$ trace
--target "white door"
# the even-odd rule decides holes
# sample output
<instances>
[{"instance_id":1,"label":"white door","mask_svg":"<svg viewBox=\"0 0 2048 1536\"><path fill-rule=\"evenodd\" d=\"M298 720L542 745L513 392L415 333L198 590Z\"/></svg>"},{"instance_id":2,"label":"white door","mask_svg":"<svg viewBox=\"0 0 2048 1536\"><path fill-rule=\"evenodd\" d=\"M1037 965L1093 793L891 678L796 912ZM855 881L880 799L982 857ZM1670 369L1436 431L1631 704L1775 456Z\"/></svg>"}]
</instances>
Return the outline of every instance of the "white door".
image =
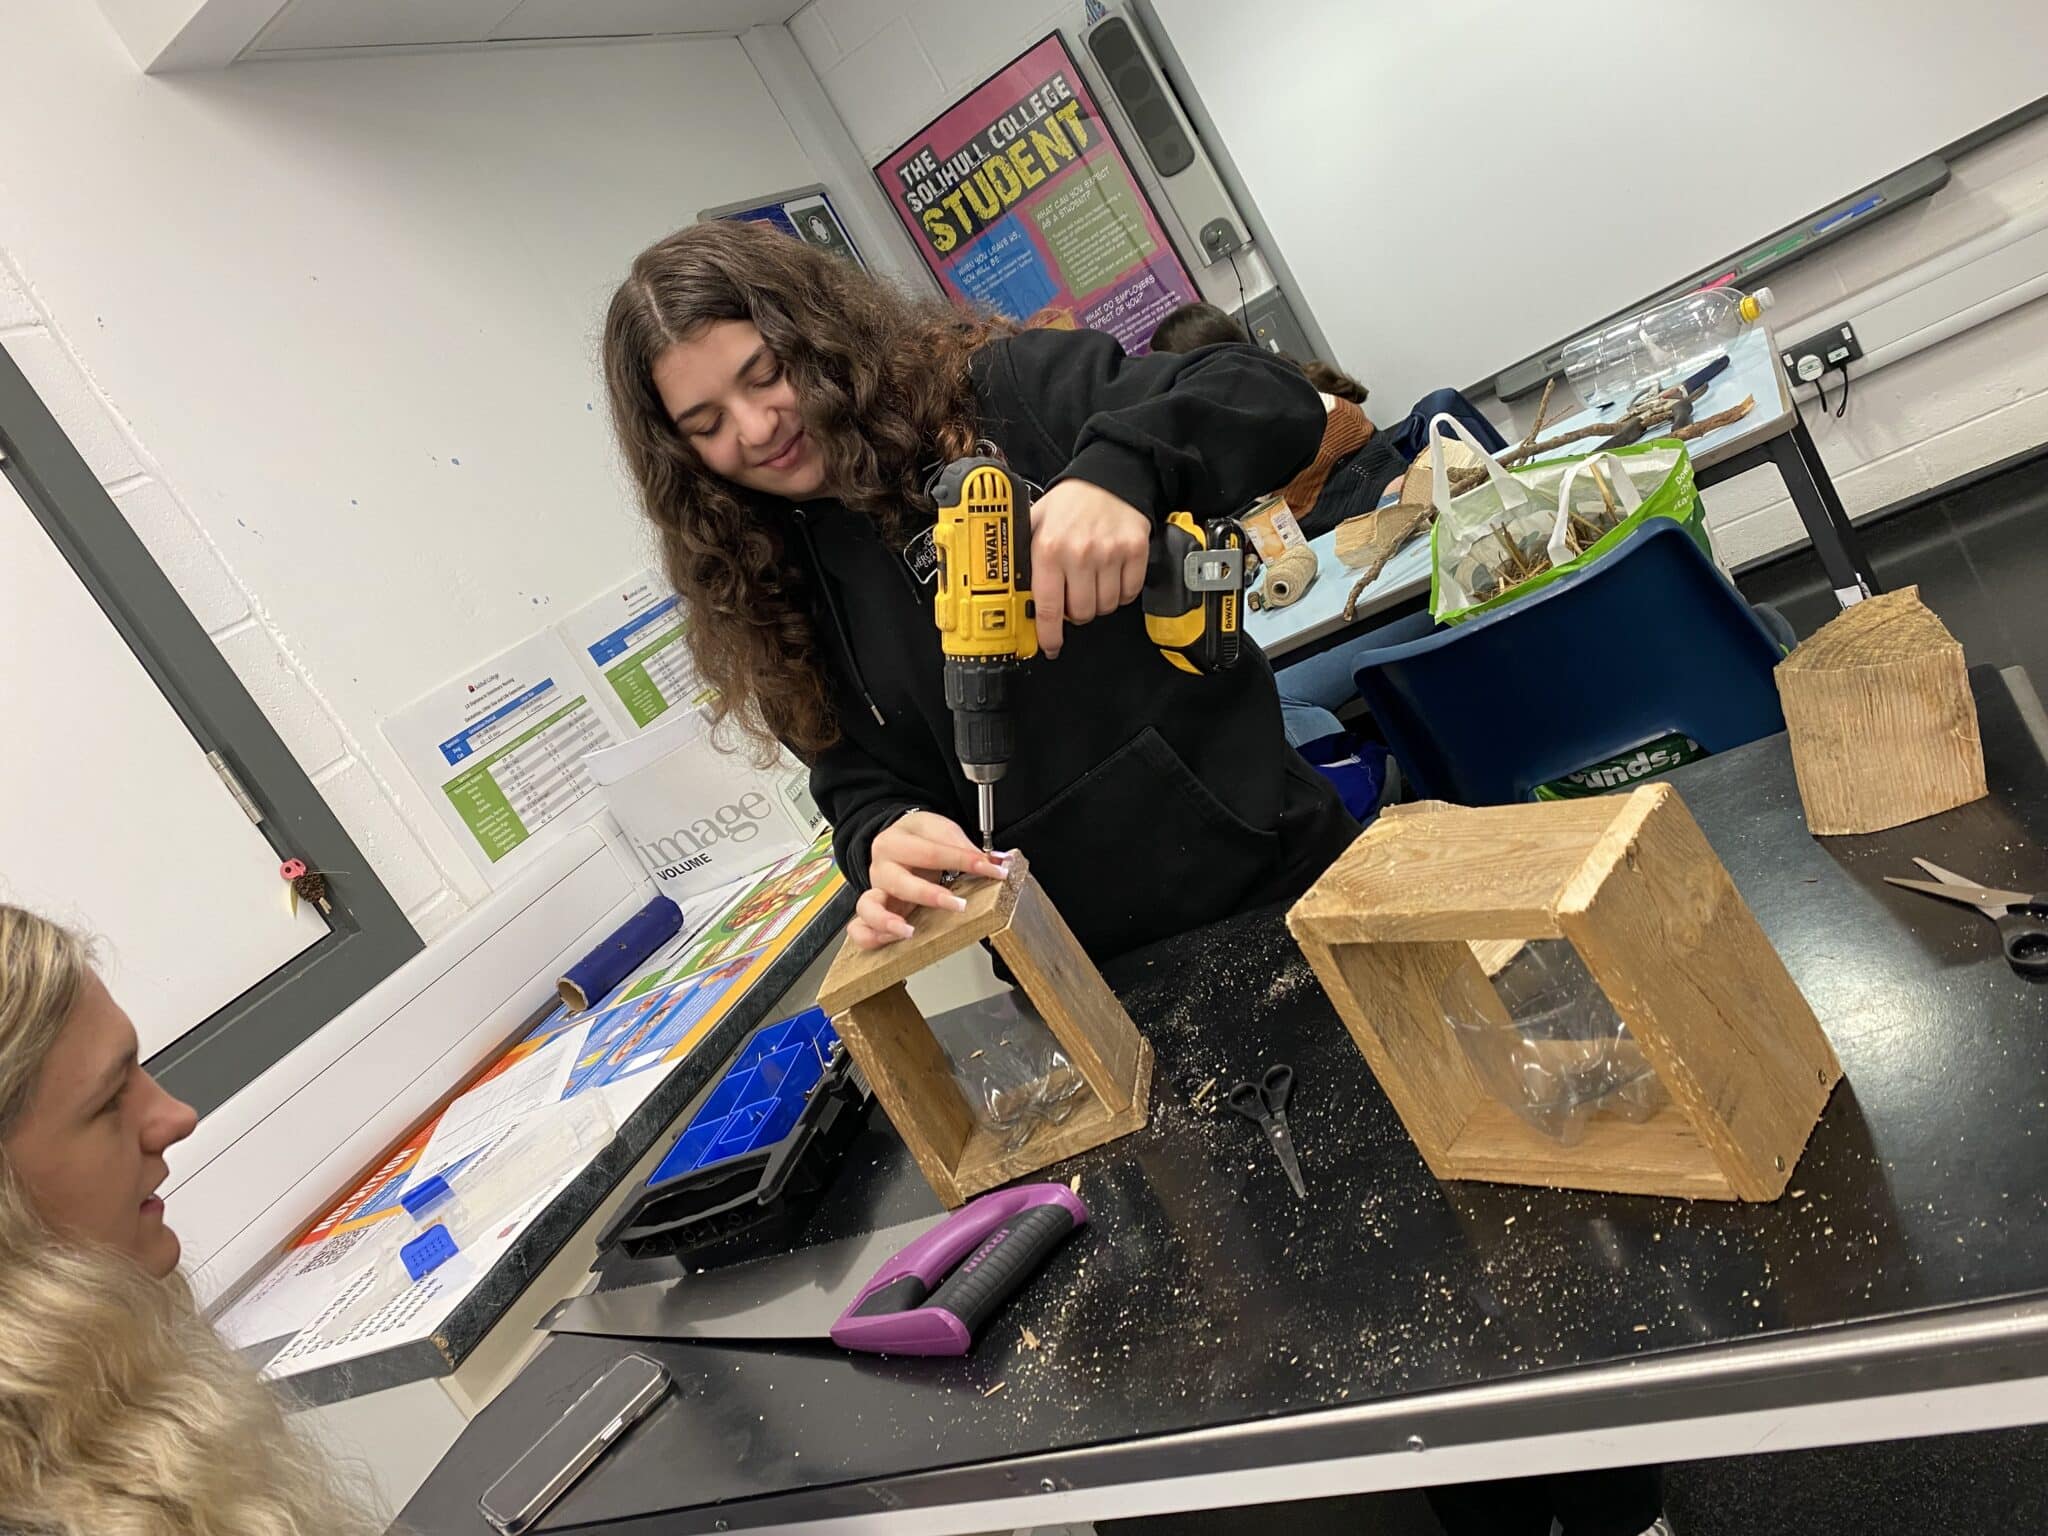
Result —
<instances>
[{"instance_id":1,"label":"white door","mask_svg":"<svg viewBox=\"0 0 2048 1536\"><path fill-rule=\"evenodd\" d=\"M144 1058L155 1054L320 938L328 931L317 910L302 902L295 917L288 909L276 854L217 776L201 748L4 475L0 475L0 841L0 898L77 926L101 940L103 977L136 1024Z\"/></svg>"}]
</instances>

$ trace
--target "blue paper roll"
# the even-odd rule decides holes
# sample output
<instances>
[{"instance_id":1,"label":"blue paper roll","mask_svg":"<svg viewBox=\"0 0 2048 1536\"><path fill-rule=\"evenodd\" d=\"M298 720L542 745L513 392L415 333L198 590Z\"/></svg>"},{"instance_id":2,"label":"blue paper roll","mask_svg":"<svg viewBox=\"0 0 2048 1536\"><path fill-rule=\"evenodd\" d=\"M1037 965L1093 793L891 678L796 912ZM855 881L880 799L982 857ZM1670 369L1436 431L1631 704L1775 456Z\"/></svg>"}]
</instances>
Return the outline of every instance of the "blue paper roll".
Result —
<instances>
[{"instance_id":1,"label":"blue paper roll","mask_svg":"<svg viewBox=\"0 0 2048 1536\"><path fill-rule=\"evenodd\" d=\"M580 1012L601 1000L681 929L682 913L676 902L665 896L658 896L564 974L557 983L558 994L567 1006Z\"/></svg>"}]
</instances>

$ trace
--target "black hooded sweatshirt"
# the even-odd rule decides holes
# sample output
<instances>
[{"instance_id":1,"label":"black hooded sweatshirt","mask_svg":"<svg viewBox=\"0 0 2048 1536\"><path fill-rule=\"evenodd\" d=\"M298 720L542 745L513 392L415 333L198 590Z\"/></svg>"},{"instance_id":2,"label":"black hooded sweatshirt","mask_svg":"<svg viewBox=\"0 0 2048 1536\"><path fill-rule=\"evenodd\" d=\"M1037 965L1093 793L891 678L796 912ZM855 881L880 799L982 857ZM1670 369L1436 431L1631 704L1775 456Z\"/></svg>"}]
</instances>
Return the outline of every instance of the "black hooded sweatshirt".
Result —
<instances>
[{"instance_id":1,"label":"black hooded sweatshirt","mask_svg":"<svg viewBox=\"0 0 2048 1536\"><path fill-rule=\"evenodd\" d=\"M1017 848L1082 944L1098 960L1304 890L1358 831L1334 790L1285 743L1271 667L1253 644L1231 670L1193 677L1170 665L1147 637L1139 603L1066 631L1061 656L1025 662L1012 688L1018 749L996 791L998 849ZM1249 345L1132 359L1103 332L1042 330L991 341L970 360L980 433L1020 477L1040 488L1075 478L1111 491L1156 521L1173 510L1224 516L1288 480L1316 455L1325 422L1320 398L1296 368ZM864 889L874 836L910 809L937 811L976 834L976 797L954 758L933 604L928 515L905 526L905 548L892 547L866 517L823 500L769 508L808 596L841 739L812 761L811 791L833 827L838 867Z\"/></svg>"}]
</instances>

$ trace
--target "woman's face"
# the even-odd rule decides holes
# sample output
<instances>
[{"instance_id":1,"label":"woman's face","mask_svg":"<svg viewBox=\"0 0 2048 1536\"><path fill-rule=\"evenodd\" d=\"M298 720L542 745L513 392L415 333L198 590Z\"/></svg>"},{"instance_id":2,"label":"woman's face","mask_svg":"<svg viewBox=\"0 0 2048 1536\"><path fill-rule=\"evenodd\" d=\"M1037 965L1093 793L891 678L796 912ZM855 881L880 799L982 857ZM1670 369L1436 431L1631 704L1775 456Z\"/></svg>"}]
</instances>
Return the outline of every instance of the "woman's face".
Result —
<instances>
[{"instance_id":1,"label":"woman's face","mask_svg":"<svg viewBox=\"0 0 2048 1536\"><path fill-rule=\"evenodd\" d=\"M753 324L740 319L711 322L661 354L652 366L652 380L675 426L709 470L730 482L790 500L804 500L822 493L826 471L821 451L805 429L792 380Z\"/></svg>"},{"instance_id":2,"label":"woman's face","mask_svg":"<svg viewBox=\"0 0 2048 1536\"><path fill-rule=\"evenodd\" d=\"M6 1156L41 1219L66 1235L122 1251L159 1278L174 1271L181 1251L177 1236L165 1225L163 1201L154 1193L169 1175L163 1152L192 1133L197 1121L192 1109L163 1090L139 1064L137 1036L128 1017L94 975L50 1051L23 1112L5 1138Z\"/></svg>"}]
</instances>

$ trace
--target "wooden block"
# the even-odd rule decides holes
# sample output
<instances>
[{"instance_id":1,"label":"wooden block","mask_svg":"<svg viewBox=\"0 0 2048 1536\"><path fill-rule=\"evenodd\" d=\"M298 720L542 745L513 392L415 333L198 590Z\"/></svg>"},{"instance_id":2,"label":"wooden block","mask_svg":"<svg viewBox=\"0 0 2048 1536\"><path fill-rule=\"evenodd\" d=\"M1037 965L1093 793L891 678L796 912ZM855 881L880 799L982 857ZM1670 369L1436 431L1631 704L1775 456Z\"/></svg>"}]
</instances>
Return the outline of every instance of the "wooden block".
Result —
<instances>
[{"instance_id":1,"label":"wooden block","mask_svg":"<svg viewBox=\"0 0 2048 1536\"><path fill-rule=\"evenodd\" d=\"M1916 586L1857 603L1826 624L1779 665L1776 675L1808 828L1816 836L1885 830L1974 801L1987 795L1979 728L1961 647L1919 598Z\"/></svg>"},{"instance_id":2,"label":"wooden block","mask_svg":"<svg viewBox=\"0 0 2048 1536\"><path fill-rule=\"evenodd\" d=\"M1817 1021L1675 790L1661 784L1595 800L1469 809L1428 804L1381 817L1289 913L1289 925L1431 1170L1441 1178L1474 1178L1699 1198L1764 1200L1779 1196L1842 1070ZM1512 1029L1510 1015L1488 977L1512 956L1515 938L1569 940L1664 1091L1641 1123L1596 1113L1573 1145L1550 1137L1489 1092L1449 1020L1453 1011L1477 1028ZM1555 1045L1560 1063L1582 1058L1583 1046Z\"/></svg>"},{"instance_id":3,"label":"wooden block","mask_svg":"<svg viewBox=\"0 0 2048 1536\"><path fill-rule=\"evenodd\" d=\"M820 988L820 1001L936 1194L947 1206L1141 1128L1147 1119L1153 1053L1018 855L1004 880L961 885L966 911L923 909L912 915L913 937L872 952L843 945ZM1063 1123L1042 1130L1019 1149L1009 1150L974 1120L945 1055L903 984L914 972L984 937L989 939L1087 1086L1082 1101Z\"/></svg>"},{"instance_id":4,"label":"wooden block","mask_svg":"<svg viewBox=\"0 0 2048 1536\"><path fill-rule=\"evenodd\" d=\"M1468 948L1456 943L1432 944L1393 943L1328 945L1318 940L1306 929L1294 928L1302 949L1362 1054L1438 1178L1456 1176L1441 1158L1485 1095L1453 1035L1440 1000L1444 986L1461 967L1478 965ZM1506 1012L1482 977L1481 984L1504 1023Z\"/></svg>"}]
</instances>

